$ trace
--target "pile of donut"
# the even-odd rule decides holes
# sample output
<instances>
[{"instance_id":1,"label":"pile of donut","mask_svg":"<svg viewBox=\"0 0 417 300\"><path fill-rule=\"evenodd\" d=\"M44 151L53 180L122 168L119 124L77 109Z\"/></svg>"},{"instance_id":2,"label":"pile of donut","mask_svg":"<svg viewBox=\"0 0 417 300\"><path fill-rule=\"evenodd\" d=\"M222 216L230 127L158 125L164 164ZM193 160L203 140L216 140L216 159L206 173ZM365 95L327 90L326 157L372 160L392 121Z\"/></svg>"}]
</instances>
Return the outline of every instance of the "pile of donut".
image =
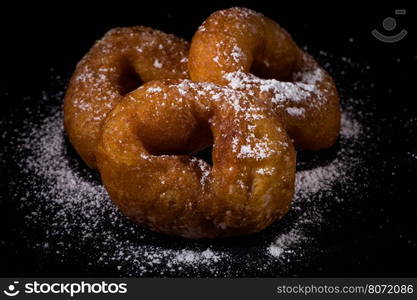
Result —
<instances>
[{"instance_id":1,"label":"pile of donut","mask_svg":"<svg viewBox=\"0 0 417 300\"><path fill-rule=\"evenodd\" d=\"M104 185L112 200L124 215L140 224L158 232L190 238L213 238L249 234L261 231L288 213L294 192L296 157L295 147L308 150L318 150L331 147L337 139L340 127L339 97L333 80L310 55L299 48L287 32L272 20L250 9L236 7L215 12L199 27L190 44L180 38L146 27L115 28L106 33L102 39L96 42L78 64L67 89L64 106L64 125L70 141L85 163L91 168L99 171ZM212 165L197 157L196 153L212 145Z\"/></svg>"}]
</instances>

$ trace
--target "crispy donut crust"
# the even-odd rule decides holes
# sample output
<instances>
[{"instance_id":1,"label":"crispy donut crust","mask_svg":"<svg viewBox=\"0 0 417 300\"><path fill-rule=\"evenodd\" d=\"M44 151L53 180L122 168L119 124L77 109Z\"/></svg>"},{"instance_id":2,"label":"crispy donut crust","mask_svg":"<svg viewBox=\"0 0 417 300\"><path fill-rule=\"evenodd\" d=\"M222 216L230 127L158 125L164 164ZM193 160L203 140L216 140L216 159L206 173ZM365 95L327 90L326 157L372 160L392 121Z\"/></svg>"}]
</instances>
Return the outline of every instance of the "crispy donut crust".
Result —
<instances>
[{"instance_id":1,"label":"crispy donut crust","mask_svg":"<svg viewBox=\"0 0 417 300\"><path fill-rule=\"evenodd\" d=\"M339 96L334 82L330 75L318 65L312 57L298 47L287 32L272 20L260 14L249 9L236 7L215 12L199 27L192 40L190 50L188 67L191 79L197 81L211 82L231 87L254 95L261 99L271 107L282 120L287 131L297 146L309 150L318 150L328 148L334 144L339 134L340 128L340 117Z\"/></svg>"},{"instance_id":2,"label":"crispy donut crust","mask_svg":"<svg viewBox=\"0 0 417 300\"><path fill-rule=\"evenodd\" d=\"M280 121L270 109L253 97L241 92L209 83L199 83L186 80L165 80L149 82L127 95L109 115L104 124L97 149L97 164L104 184L111 198L124 214L139 223L155 231L190 238L212 238L248 234L260 231L287 213L294 193L295 167L295 149ZM200 159L190 155L210 143L208 132L213 134L212 166Z\"/></svg>"},{"instance_id":3,"label":"crispy donut crust","mask_svg":"<svg viewBox=\"0 0 417 300\"><path fill-rule=\"evenodd\" d=\"M95 153L101 126L107 115L122 98L124 94L136 88L143 82L159 79L175 79L188 78L187 65L188 43L180 38L149 28L138 26L137 27L115 28L106 33L102 39L96 42L89 51L78 64L67 89L64 105L64 126L71 142L76 150L87 165L92 168L96 167Z\"/></svg>"}]
</instances>

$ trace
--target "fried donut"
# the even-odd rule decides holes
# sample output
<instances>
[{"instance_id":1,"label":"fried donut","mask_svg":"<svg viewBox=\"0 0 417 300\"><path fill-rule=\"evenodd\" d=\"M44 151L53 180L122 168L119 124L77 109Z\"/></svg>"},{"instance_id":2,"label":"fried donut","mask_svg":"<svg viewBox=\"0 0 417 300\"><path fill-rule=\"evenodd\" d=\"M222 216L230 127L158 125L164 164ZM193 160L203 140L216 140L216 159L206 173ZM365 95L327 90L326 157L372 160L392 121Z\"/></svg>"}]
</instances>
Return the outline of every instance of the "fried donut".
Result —
<instances>
[{"instance_id":1,"label":"fried donut","mask_svg":"<svg viewBox=\"0 0 417 300\"><path fill-rule=\"evenodd\" d=\"M298 47L287 32L274 22L261 14L245 8L231 8L213 13L199 28L191 42L188 67L191 79L197 81L206 81L229 86L256 96L270 105L282 120L289 135L299 147L309 150L319 150L332 146L338 137L340 126L340 113L338 92L331 76L323 69L317 63L312 57Z\"/></svg>"},{"instance_id":2,"label":"fried donut","mask_svg":"<svg viewBox=\"0 0 417 300\"><path fill-rule=\"evenodd\" d=\"M137 26L139 27L116 28L107 32L101 40L97 41L79 63L69 83L65 98L64 111L64 121L65 129L73 146L87 165L92 168L96 167L95 152L98 138L103 121L107 115L126 93L138 87L143 82L160 79L179 79L188 77L187 66L188 42L169 34L149 28Z\"/></svg>"},{"instance_id":3,"label":"fried donut","mask_svg":"<svg viewBox=\"0 0 417 300\"><path fill-rule=\"evenodd\" d=\"M186 80L163 80L149 82L128 94L109 115L104 124L97 149L97 165L104 184L112 200L126 216L155 231L190 238L212 238L248 234L260 231L287 213L294 193L295 167L295 149L280 121L270 109L254 98L242 92L209 83L199 83ZM212 165L191 155L207 144L205 137L211 133L213 142Z\"/></svg>"}]
</instances>

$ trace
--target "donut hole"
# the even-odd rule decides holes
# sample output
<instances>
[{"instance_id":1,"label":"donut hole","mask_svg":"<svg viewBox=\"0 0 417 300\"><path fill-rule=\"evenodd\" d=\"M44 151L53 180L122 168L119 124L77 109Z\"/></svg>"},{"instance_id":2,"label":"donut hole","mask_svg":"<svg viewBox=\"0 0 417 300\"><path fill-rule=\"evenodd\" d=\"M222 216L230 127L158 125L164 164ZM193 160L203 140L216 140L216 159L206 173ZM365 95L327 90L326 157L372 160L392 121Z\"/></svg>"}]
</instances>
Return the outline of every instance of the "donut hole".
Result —
<instances>
[{"instance_id":1,"label":"donut hole","mask_svg":"<svg viewBox=\"0 0 417 300\"><path fill-rule=\"evenodd\" d=\"M134 90L143 84L143 82L140 77L136 72L131 64L127 62L122 62L122 67L121 69L122 71L118 79L119 93L123 96L130 92Z\"/></svg>"},{"instance_id":2,"label":"donut hole","mask_svg":"<svg viewBox=\"0 0 417 300\"><path fill-rule=\"evenodd\" d=\"M169 134L164 134L164 132L158 132L154 130L151 131L143 130L144 128L138 133L144 147L149 154L156 156L160 156L167 155L171 156L184 155L196 157L200 158L212 165L211 153L213 138L210 129L207 125L203 125L196 127L188 132L182 132L179 128L176 136Z\"/></svg>"},{"instance_id":3,"label":"donut hole","mask_svg":"<svg viewBox=\"0 0 417 300\"><path fill-rule=\"evenodd\" d=\"M265 64L260 62L254 61L251 66L250 71L250 73L262 79L281 79L279 78L275 78L278 76L274 76L269 69Z\"/></svg>"},{"instance_id":4,"label":"donut hole","mask_svg":"<svg viewBox=\"0 0 417 300\"><path fill-rule=\"evenodd\" d=\"M280 70L276 68L273 63L268 62L268 60L264 59L254 59L249 71L252 74L260 78L261 79L270 80L268 79L273 79L281 81L291 81L291 73L289 69L285 69Z\"/></svg>"}]
</instances>

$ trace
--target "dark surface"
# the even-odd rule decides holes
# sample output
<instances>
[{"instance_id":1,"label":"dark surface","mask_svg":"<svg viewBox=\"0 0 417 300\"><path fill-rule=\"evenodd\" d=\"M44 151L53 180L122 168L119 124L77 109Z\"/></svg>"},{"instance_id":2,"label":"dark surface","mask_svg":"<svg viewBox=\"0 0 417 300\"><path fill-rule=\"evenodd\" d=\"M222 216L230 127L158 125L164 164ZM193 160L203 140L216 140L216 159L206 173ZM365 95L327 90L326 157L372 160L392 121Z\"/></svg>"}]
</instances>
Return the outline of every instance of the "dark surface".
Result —
<instances>
[{"instance_id":1,"label":"dark surface","mask_svg":"<svg viewBox=\"0 0 417 300\"><path fill-rule=\"evenodd\" d=\"M72 1L65 5L42 7L14 7L3 11L1 44L2 60L0 95L14 101L2 101L0 118L7 119L12 110L16 119L23 115L23 109L35 104L27 102L27 96L39 95L45 89L52 88L49 75L52 67L55 73L67 77L71 74L77 61L82 57L94 41L99 38L109 29L116 26L146 25L190 39L195 29L212 11L236 5L247 6L263 13L280 23L300 45L307 45L310 52L314 54L321 50L331 53L332 57L348 57L372 68L362 81L375 84L375 88L362 91L375 112L369 122L373 123L381 136L374 139L378 147L378 155L369 158L370 170L370 185L360 193L363 199L352 203L352 211L360 211L361 217L354 217L347 212L336 220L339 226L324 228L318 235L322 250L306 260L306 267L300 268L296 274L283 274L289 276L417 276L415 255L416 251L417 210L416 199L417 158L413 158L410 153L417 154L417 113L415 109L415 76L417 57L415 38L415 12L410 9L405 16L397 16L397 29L404 28L410 32L405 39L395 44L385 44L378 41L369 33L374 28L386 33L382 27L382 19L393 15L394 8L408 8L398 6L366 8L349 2L328 7L321 7L300 4L275 6L257 1L256 4L237 2L219 5L208 3L192 7L184 4L157 4L153 7L119 3L116 8L108 4L98 7L76 4ZM71 259L61 262L48 255L47 261L29 249L19 233L23 226L23 214L18 211L8 188L8 181L16 173L14 161L9 161L1 166L0 197L0 276L112 276L112 271L98 267L89 273L85 272L83 257L75 253ZM274 276L279 273L260 274L249 268L244 276ZM340 77L335 79L340 87L347 78ZM247 241L236 240L237 245ZM342 91L349 96L352 91ZM256 243L257 236L250 242ZM226 243L232 246L233 240Z\"/></svg>"}]
</instances>

